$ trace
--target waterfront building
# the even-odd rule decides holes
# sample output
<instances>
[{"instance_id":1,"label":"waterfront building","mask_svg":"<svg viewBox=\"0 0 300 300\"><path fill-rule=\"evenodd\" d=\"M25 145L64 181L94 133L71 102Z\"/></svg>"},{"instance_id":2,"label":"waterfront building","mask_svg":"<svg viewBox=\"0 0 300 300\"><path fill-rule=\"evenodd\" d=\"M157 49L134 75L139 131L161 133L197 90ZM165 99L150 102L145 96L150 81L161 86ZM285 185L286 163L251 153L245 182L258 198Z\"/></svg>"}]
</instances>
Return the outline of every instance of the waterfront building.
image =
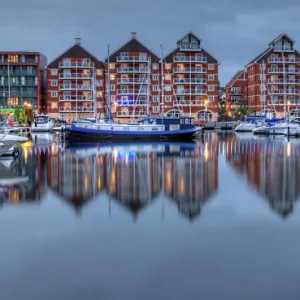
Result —
<instances>
[{"instance_id":1,"label":"waterfront building","mask_svg":"<svg viewBox=\"0 0 300 300\"><path fill-rule=\"evenodd\" d=\"M228 83L225 88L225 95L226 107L229 116L238 112L238 108L244 105L247 106L247 74L246 70L239 70Z\"/></svg>"},{"instance_id":2,"label":"waterfront building","mask_svg":"<svg viewBox=\"0 0 300 300\"><path fill-rule=\"evenodd\" d=\"M45 108L44 90L45 86L45 67L47 63L47 58L39 52L0 52L0 111L6 115L14 115L15 118L21 121L25 121L31 118L33 112L37 113L43 111Z\"/></svg>"},{"instance_id":3,"label":"waterfront building","mask_svg":"<svg viewBox=\"0 0 300 300\"><path fill-rule=\"evenodd\" d=\"M206 121L216 121L218 116L218 60L205 50L202 45L202 40L191 32L180 39L177 43L177 48L164 58L164 95L165 111L169 116L183 113L186 115Z\"/></svg>"},{"instance_id":4,"label":"waterfront building","mask_svg":"<svg viewBox=\"0 0 300 300\"><path fill-rule=\"evenodd\" d=\"M50 115L71 120L78 117L92 117L99 114L104 113L105 106L104 89L104 64L94 56L87 51L81 44L81 38L75 38L75 44L52 61L47 67L47 110Z\"/></svg>"},{"instance_id":5,"label":"waterfront building","mask_svg":"<svg viewBox=\"0 0 300 300\"><path fill-rule=\"evenodd\" d=\"M160 111L160 75L160 58L145 46L137 39L136 34L133 32L129 41L117 50L112 53L109 58L109 67L108 64L108 59L106 59L105 69L106 71L106 79L110 76L110 81L106 80L106 91L110 83L111 104L113 116L119 118L144 117L148 115L158 115Z\"/></svg>"}]
</instances>

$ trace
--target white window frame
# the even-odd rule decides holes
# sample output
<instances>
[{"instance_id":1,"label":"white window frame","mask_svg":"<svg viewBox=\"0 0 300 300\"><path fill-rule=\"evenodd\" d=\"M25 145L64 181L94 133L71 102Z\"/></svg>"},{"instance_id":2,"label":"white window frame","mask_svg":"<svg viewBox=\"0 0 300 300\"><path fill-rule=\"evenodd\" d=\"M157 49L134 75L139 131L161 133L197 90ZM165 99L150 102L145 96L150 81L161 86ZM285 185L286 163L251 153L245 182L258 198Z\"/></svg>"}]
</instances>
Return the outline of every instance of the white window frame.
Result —
<instances>
[{"instance_id":1,"label":"white window frame","mask_svg":"<svg viewBox=\"0 0 300 300\"><path fill-rule=\"evenodd\" d=\"M165 96L165 102L171 102L172 100L171 96Z\"/></svg>"},{"instance_id":2,"label":"white window frame","mask_svg":"<svg viewBox=\"0 0 300 300\"><path fill-rule=\"evenodd\" d=\"M208 96L208 98L210 102L214 102L214 96Z\"/></svg>"},{"instance_id":3,"label":"white window frame","mask_svg":"<svg viewBox=\"0 0 300 300\"><path fill-rule=\"evenodd\" d=\"M159 86L157 85L153 85L153 91L159 91Z\"/></svg>"},{"instance_id":4,"label":"white window frame","mask_svg":"<svg viewBox=\"0 0 300 300\"><path fill-rule=\"evenodd\" d=\"M160 111L160 107L158 106L153 106L152 108L152 112L155 113L159 113Z\"/></svg>"},{"instance_id":5,"label":"white window frame","mask_svg":"<svg viewBox=\"0 0 300 300\"><path fill-rule=\"evenodd\" d=\"M51 97L53 98L57 98L58 96L58 92L56 91L51 91Z\"/></svg>"},{"instance_id":6,"label":"white window frame","mask_svg":"<svg viewBox=\"0 0 300 300\"><path fill-rule=\"evenodd\" d=\"M165 85L165 88L164 86L165 91L170 92L172 91L172 86L170 85Z\"/></svg>"},{"instance_id":7,"label":"white window frame","mask_svg":"<svg viewBox=\"0 0 300 300\"><path fill-rule=\"evenodd\" d=\"M59 70L55 69L51 69L51 71L50 71L52 76L57 76L57 71Z\"/></svg>"},{"instance_id":8,"label":"white window frame","mask_svg":"<svg viewBox=\"0 0 300 300\"><path fill-rule=\"evenodd\" d=\"M208 70L214 70L215 68L214 69L214 64L208 64Z\"/></svg>"},{"instance_id":9,"label":"white window frame","mask_svg":"<svg viewBox=\"0 0 300 300\"><path fill-rule=\"evenodd\" d=\"M152 101L155 102L159 102L159 96L153 96Z\"/></svg>"},{"instance_id":10,"label":"white window frame","mask_svg":"<svg viewBox=\"0 0 300 300\"><path fill-rule=\"evenodd\" d=\"M214 75L210 75L212 74L208 75L208 81L214 81Z\"/></svg>"},{"instance_id":11,"label":"white window frame","mask_svg":"<svg viewBox=\"0 0 300 300\"><path fill-rule=\"evenodd\" d=\"M215 90L215 86L213 85L208 85L208 91L210 92L214 92Z\"/></svg>"},{"instance_id":12,"label":"white window frame","mask_svg":"<svg viewBox=\"0 0 300 300\"><path fill-rule=\"evenodd\" d=\"M115 85L110 85L110 91L115 91Z\"/></svg>"},{"instance_id":13,"label":"white window frame","mask_svg":"<svg viewBox=\"0 0 300 300\"><path fill-rule=\"evenodd\" d=\"M153 79L154 81L158 81L159 80L159 76L160 75L157 74L153 75Z\"/></svg>"},{"instance_id":14,"label":"white window frame","mask_svg":"<svg viewBox=\"0 0 300 300\"><path fill-rule=\"evenodd\" d=\"M57 80L51 80L51 86L56 87L57 85Z\"/></svg>"}]
</instances>

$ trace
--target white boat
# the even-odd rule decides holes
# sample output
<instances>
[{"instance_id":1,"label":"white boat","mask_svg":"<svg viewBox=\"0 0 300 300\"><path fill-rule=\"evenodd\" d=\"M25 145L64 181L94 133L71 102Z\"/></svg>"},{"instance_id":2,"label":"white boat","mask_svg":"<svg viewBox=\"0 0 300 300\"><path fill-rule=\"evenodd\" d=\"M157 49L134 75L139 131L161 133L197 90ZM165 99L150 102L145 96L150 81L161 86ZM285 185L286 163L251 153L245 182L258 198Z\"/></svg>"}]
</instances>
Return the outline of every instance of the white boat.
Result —
<instances>
[{"instance_id":1,"label":"white boat","mask_svg":"<svg viewBox=\"0 0 300 300\"><path fill-rule=\"evenodd\" d=\"M12 142L0 142L0 158L3 154L4 155L9 151L12 149L13 151L13 146ZM11 153L13 153L12 151Z\"/></svg>"},{"instance_id":2,"label":"white boat","mask_svg":"<svg viewBox=\"0 0 300 300\"><path fill-rule=\"evenodd\" d=\"M283 135L284 133L284 129L287 127L288 123L283 120L285 119L279 119L275 118L273 119L266 119L265 124L265 125L258 127L252 130L253 134L257 134L274 135Z\"/></svg>"},{"instance_id":3,"label":"white boat","mask_svg":"<svg viewBox=\"0 0 300 300\"><path fill-rule=\"evenodd\" d=\"M33 124L31 128L31 131L34 132L48 132L53 130L54 126L54 119L46 115L37 115L39 116L35 116Z\"/></svg>"},{"instance_id":4,"label":"white boat","mask_svg":"<svg viewBox=\"0 0 300 300\"><path fill-rule=\"evenodd\" d=\"M266 117L260 116L246 116L244 122L240 122L237 126L236 125L235 132L252 132L255 128L263 126L265 118Z\"/></svg>"},{"instance_id":5,"label":"white boat","mask_svg":"<svg viewBox=\"0 0 300 300\"><path fill-rule=\"evenodd\" d=\"M284 135L289 136L296 136L296 137L300 136L300 118L295 118L289 123L287 127L284 131Z\"/></svg>"},{"instance_id":6,"label":"white boat","mask_svg":"<svg viewBox=\"0 0 300 300\"><path fill-rule=\"evenodd\" d=\"M20 143L28 141L28 138L24 136L15 135L7 134L0 134L0 142L8 142L6 141L14 142L18 142Z\"/></svg>"}]
</instances>

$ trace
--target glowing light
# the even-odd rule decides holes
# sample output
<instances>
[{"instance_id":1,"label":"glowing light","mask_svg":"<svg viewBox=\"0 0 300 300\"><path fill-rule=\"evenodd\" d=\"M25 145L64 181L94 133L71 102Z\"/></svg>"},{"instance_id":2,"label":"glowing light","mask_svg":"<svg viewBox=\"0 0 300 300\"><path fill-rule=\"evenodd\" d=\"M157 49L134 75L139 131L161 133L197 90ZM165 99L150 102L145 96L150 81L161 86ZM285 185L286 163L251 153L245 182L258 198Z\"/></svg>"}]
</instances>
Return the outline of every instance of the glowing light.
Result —
<instances>
[{"instance_id":1,"label":"glowing light","mask_svg":"<svg viewBox=\"0 0 300 300\"><path fill-rule=\"evenodd\" d=\"M24 150L24 159L26 165L28 161L28 150L26 147Z\"/></svg>"},{"instance_id":2,"label":"glowing light","mask_svg":"<svg viewBox=\"0 0 300 300\"><path fill-rule=\"evenodd\" d=\"M97 180L97 186L99 192L101 189L101 179L100 175L98 175Z\"/></svg>"},{"instance_id":3,"label":"glowing light","mask_svg":"<svg viewBox=\"0 0 300 300\"><path fill-rule=\"evenodd\" d=\"M125 156L125 161L127 167L128 165L128 153L126 153Z\"/></svg>"},{"instance_id":4,"label":"glowing light","mask_svg":"<svg viewBox=\"0 0 300 300\"><path fill-rule=\"evenodd\" d=\"M86 174L84 177L84 187L86 191L88 188L88 178Z\"/></svg>"},{"instance_id":5,"label":"glowing light","mask_svg":"<svg viewBox=\"0 0 300 300\"><path fill-rule=\"evenodd\" d=\"M208 144L208 143L205 144L204 155L205 161L208 161L209 157Z\"/></svg>"},{"instance_id":6,"label":"glowing light","mask_svg":"<svg viewBox=\"0 0 300 300\"><path fill-rule=\"evenodd\" d=\"M182 176L180 179L179 187L181 195L182 194L184 194L184 179Z\"/></svg>"},{"instance_id":7,"label":"glowing light","mask_svg":"<svg viewBox=\"0 0 300 300\"><path fill-rule=\"evenodd\" d=\"M287 144L286 151L288 157L290 157L291 153L291 146L290 148L291 144L290 146L290 140Z\"/></svg>"},{"instance_id":8,"label":"glowing light","mask_svg":"<svg viewBox=\"0 0 300 300\"><path fill-rule=\"evenodd\" d=\"M169 193L170 193L171 189L171 174L170 170L167 170L166 177L166 192Z\"/></svg>"}]
</instances>

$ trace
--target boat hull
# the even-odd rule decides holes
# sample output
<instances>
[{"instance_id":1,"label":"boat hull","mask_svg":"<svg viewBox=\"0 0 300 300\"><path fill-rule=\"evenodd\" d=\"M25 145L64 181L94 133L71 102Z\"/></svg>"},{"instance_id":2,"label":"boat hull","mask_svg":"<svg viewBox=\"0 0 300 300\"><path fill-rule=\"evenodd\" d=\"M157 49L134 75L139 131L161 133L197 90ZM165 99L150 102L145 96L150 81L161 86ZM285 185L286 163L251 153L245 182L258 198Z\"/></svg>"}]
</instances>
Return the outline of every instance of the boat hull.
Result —
<instances>
[{"instance_id":1,"label":"boat hull","mask_svg":"<svg viewBox=\"0 0 300 300\"><path fill-rule=\"evenodd\" d=\"M192 130L178 131L174 132L170 131L155 132L155 133L151 132L147 133L148 132L139 133L141 132L114 132L104 131L88 130L71 129L68 133L66 139L69 141L79 142L94 141L104 141L102 142L111 141L189 141L193 140L194 135L197 131L196 129Z\"/></svg>"}]
</instances>

